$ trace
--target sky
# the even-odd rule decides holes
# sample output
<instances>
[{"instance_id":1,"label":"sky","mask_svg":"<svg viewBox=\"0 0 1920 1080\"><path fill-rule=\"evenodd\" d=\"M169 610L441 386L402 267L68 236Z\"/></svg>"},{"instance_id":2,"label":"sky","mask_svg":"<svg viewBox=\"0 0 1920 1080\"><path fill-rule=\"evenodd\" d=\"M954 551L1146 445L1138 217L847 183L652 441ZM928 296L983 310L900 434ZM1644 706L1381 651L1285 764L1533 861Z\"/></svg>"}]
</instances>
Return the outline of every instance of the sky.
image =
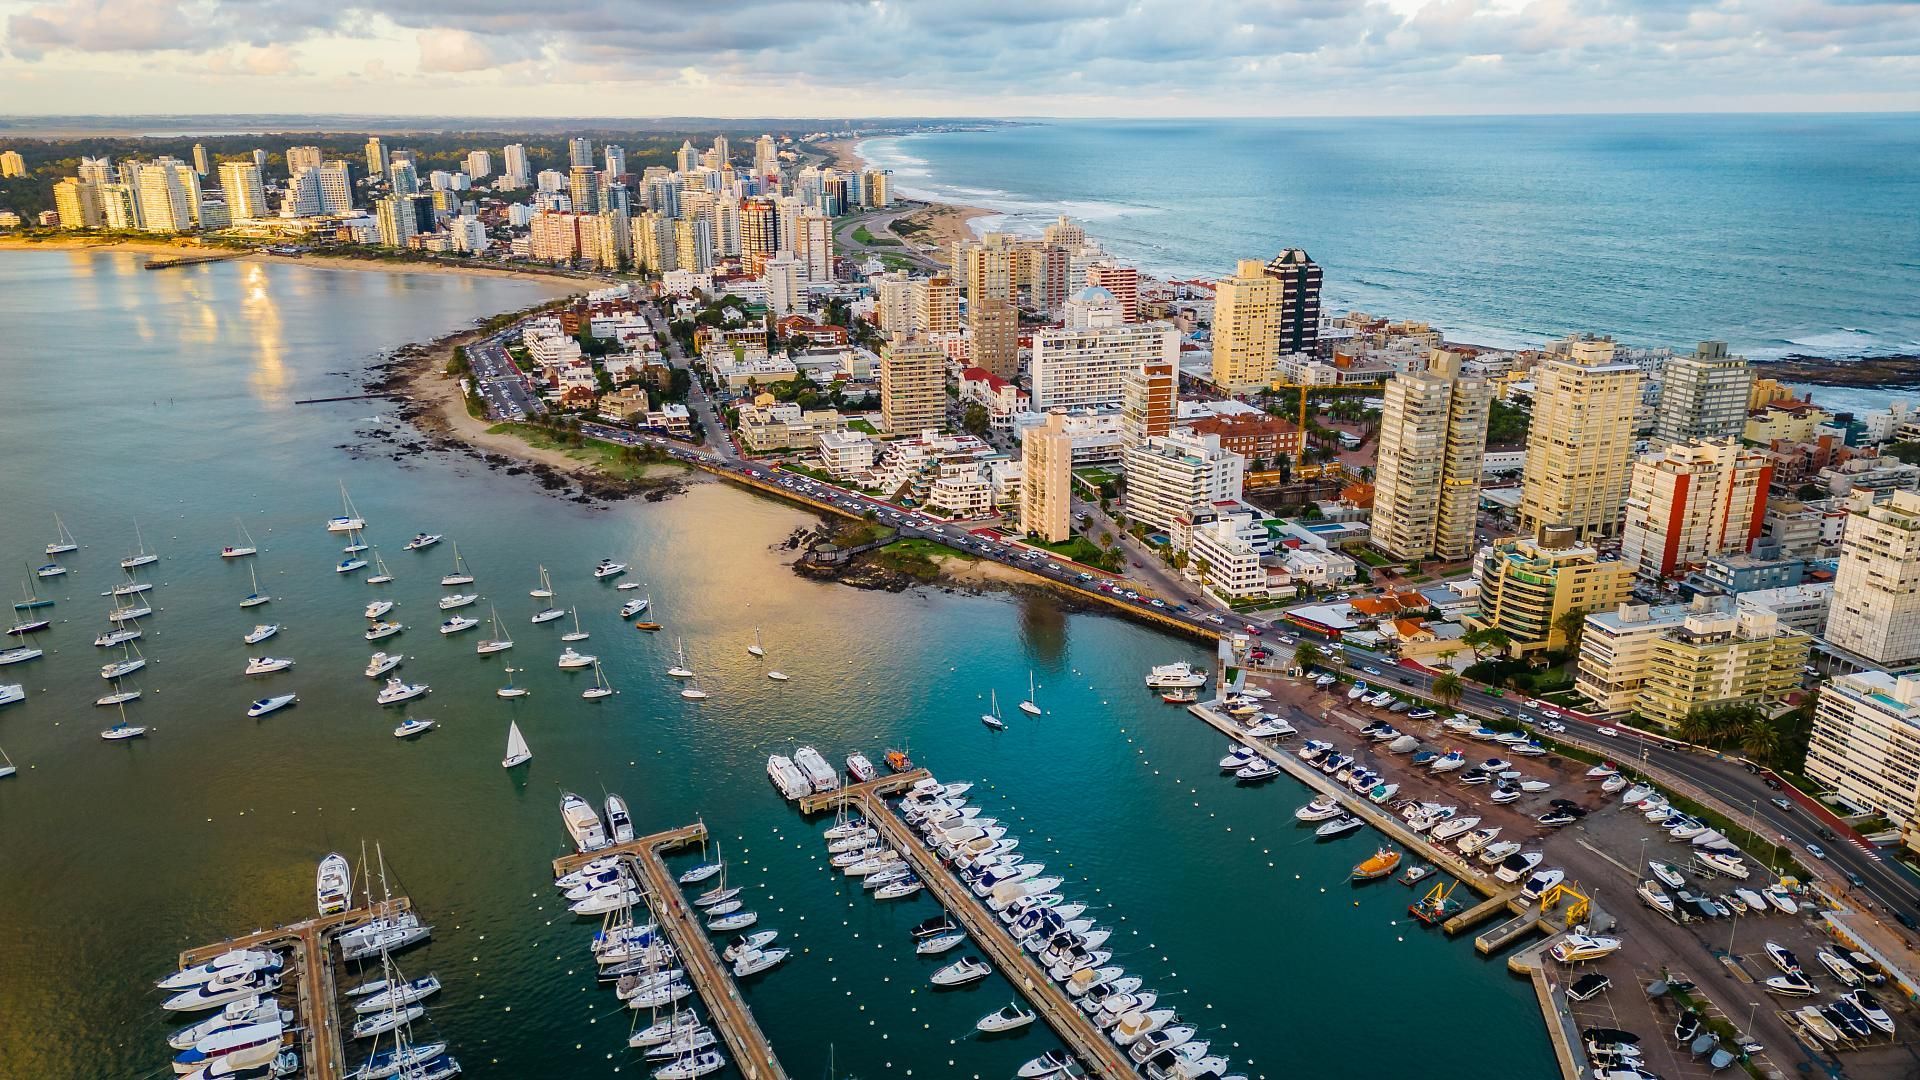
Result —
<instances>
[{"instance_id":1,"label":"sky","mask_svg":"<svg viewBox=\"0 0 1920 1080\"><path fill-rule=\"evenodd\" d=\"M507 116L1218 116L1920 110L1920 3L1870 0L755 0L340 0L0 0L0 115L324 113Z\"/></svg>"}]
</instances>

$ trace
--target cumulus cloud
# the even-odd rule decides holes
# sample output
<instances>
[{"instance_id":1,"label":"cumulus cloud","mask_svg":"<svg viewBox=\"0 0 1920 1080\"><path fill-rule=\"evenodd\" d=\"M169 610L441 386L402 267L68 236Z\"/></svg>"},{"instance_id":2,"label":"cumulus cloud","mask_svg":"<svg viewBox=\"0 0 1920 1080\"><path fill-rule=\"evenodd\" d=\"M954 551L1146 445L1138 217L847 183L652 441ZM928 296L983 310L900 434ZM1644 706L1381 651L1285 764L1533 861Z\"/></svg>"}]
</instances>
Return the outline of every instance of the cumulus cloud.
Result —
<instances>
[{"instance_id":1,"label":"cumulus cloud","mask_svg":"<svg viewBox=\"0 0 1920 1080\"><path fill-rule=\"evenodd\" d=\"M1440 94L1526 108L1663 102L1684 94L1736 101L1743 96L1870 90L1920 103L1920 3L1903 0L975 0L959 4L901 0L563 0L347 0L334 7L301 0L0 0L7 51L25 60L72 52L208 51L248 44L259 66L292 62L270 51L316 38L415 43L421 73L461 73L523 64L543 88L626 81L764 99L777 111L845 111L844 100L951 102L953 112L1049 113L1058 102L1104 102L1111 113L1142 112L1167 101L1228 104L1232 111L1286 112L1305 99L1337 104L1346 95L1396 95L1417 112Z\"/></svg>"}]
</instances>

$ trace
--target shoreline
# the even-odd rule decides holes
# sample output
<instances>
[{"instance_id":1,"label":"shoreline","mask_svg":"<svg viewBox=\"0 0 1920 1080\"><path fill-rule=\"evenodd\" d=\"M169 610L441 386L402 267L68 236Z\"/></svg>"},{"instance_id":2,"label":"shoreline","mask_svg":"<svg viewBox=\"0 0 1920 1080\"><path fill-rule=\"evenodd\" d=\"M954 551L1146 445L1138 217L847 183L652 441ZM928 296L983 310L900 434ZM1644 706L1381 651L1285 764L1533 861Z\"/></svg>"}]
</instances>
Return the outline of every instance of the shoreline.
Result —
<instances>
[{"instance_id":1,"label":"shoreline","mask_svg":"<svg viewBox=\"0 0 1920 1080\"><path fill-rule=\"evenodd\" d=\"M538 267L496 267L427 261L414 262L364 257L335 252L311 252L297 256L273 254L260 249L224 247L217 245L167 243L163 241L84 237L27 238L16 236L0 236L0 251L69 251L163 255L192 255L229 256L221 261L302 265L332 269L398 273L464 275L527 281L579 291L600 279L552 271Z\"/></svg>"},{"instance_id":2,"label":"shoreline","mask_svg":"<svg viewBox=\"0 0 1920 1080\"><path fill-rule=\"evenodd\" d=\"M914 237L924 235L931 243L935 257L945 264L945 254L956 241L978 239L983 233L973 225L978 221L1005 216L996 210L965 204L897 196L894 201L895 207L919 208L896 214L896 220L913 223L918 226L905 235L895 232L905 243L916 247ZM814 144L829 166L843 170L863 170L876 167L859 153L860 139L833 139Z\"/></svg>"}]
</instances>

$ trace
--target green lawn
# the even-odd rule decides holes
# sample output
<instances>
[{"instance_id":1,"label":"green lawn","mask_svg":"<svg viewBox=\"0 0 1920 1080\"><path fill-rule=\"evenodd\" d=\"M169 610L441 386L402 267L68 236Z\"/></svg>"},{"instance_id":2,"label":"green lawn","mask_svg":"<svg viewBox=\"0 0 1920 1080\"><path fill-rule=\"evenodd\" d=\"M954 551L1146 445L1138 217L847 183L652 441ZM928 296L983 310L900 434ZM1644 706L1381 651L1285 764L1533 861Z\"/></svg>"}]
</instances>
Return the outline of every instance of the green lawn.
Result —
<instances>
[{"instance_id":1,"label":"green lawn","mask_svg":"<svg viewBox=\"0 0 1920 1080\"><path fill-rule=\"evenodd\" d=\"M1024 538L1024 542L1036 547L1051 551L1066 558L1092 566L1102 566L1109 557L1107 553L1096 544L1081 535L1075 534L1066 541L1058 543L1046 543L1034 538Z\"/></svg>"},{"instance_id":2,"label":"green lawn","mask_svg":"<svg viewBox=\"0 0 1920 1080\"><path fill-rule=\"evenodd\" d=\"M852 235L854 240L861 245L870 247L881 246L900 246L901 241L890 237L877 237L872 234L864 223L856 227Z\"/></svg>"},{"instance_id":3,"label":"green lawn","mask_svg":"<svg viewBox=\"0 0 1920 1080\"><path fill-rule=\"evenodd\" d=\"M864 419L853 419L848 422L848 430L857 431L876 436L879 434L878 429L871 423Z\"/></svg>"},{"instance_id":4,"label":"green lawn","mask_svg":"<svg viewBox=\"0 0 1920 1080\"><path fill-rule=\"evenodd\" d=\"M1373 568L1380 568L1398 565L1364 544L1354 544L1345 549L1347 554Z\"/></svg>"},{"instance_id":5,"label":"green lawn","mask_svg":"<svg viewBox=\"0 0 1920 1080\"><path fill-rule=\"evenodd\" d=\"M664 452L648 447L627 447L589 438L580 438L577 443L550 430L536 425L519 423L498 423L488 429L488 434L512 434L534 448L559 450L574 460L595 467L607 476L630 482L651 478L662 464L682 469Z\"/></svg>"}]
</instances>

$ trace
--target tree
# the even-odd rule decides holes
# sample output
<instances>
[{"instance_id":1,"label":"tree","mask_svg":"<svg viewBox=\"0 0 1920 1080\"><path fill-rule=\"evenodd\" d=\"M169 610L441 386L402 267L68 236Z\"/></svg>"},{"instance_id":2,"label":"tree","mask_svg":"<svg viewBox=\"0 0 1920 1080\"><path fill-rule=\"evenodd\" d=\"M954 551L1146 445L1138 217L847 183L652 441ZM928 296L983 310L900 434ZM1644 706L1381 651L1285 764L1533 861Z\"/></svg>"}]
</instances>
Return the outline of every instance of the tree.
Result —
<instances>
[{"instance_id":1,"label":"tree","mask_svg":"<svg viewBox=\"0 0 1920 1080\"><path fill-rule=\"evenodd\" d=\"M1705 710L1697 709L1690 712L1676 724L1676 733L1683 741L1699 744L1706 744L1712 737L1712 723Z\"/></svg>"},{"instance_id":2,"label":"tree","mask_svg":"<svg viewBox=\"0 0 1920 1080\"><path fill-rule=\"evenodd\" d=\"M1738 732L1739 745L1743 753L1756 761L1771 762L1780 749L1782 742L1780 731L1772 724L1762 719L1757 719L1744 724Z\"/></svg>"},{"instance_id":3,"label":"tree","mask_svg":"<svg viewBox=\"0 0 1920 1080\"><path fill-rule=\"evenodd\" d=\"M1883 449L1883 454L1894 457L1908 464L1920 464L1920 442L1894 442Z\"/></svg>"},{"instance_id":4,"label":"tree","mask_svg":"<svg viewBox=\"0 0 1920 1080\"><path fill-rule=\"evenodd\" d=\"M1434 678L1431 685L1431 691L1436 699L1449 706L1455 706L1463 695L1466 687L1459 673L1449 670L1441 673Z\"/></svg>"},{"instance_id":5,"label":"tree","mask_svg":"<svg viewBox=\"0 0 1920 1080\"><path fill-rule=\"evenodd\" d=\"M1302 641L1296 647L1293 657L1294 666L1304 672L1309 670L1320 658L1318 651L1311 642Z\"/></svg>"},{"instance_id":6,"label":"tree","mask_svg":"<svg viewBox=\"0 0 1920 1080\"><path fill-rule=\"evenodd\" d=\"M987 407L977 402L972 402L967 404L962 417L962 427L970 434L983 439L988 435L991 429L991 417Z\"/></svg>"},{"instance_id":7,"label":"tree","mask_svg":"<svg viewBox=\"0 0 1920 1080\"><path fill-rule=\"evenodd\" d=\"M1564 637L1564 650L1570 654L1575 654L1578 650L1588 612L1586 608L1574 607L1557 616L1553 622L1553 628Z\"/></svg>"}]
</instances>

